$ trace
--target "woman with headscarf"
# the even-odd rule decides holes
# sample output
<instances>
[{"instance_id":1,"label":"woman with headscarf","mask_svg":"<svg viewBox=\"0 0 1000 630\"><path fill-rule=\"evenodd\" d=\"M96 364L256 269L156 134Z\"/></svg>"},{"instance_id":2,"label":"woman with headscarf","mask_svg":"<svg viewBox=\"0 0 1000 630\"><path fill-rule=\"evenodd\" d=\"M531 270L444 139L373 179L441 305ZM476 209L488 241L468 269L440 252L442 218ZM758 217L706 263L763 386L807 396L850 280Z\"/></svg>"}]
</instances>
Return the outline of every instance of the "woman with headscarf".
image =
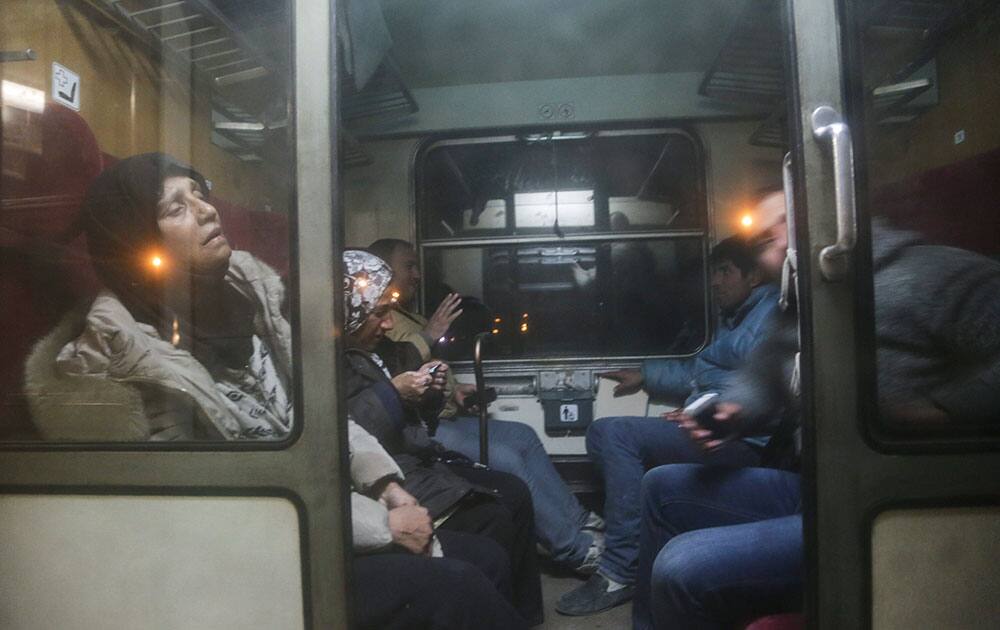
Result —
<instances>
[{"instance_id":1,"label":"woman with headscarf","mask_svg":"<svg viewBox=\"0 0 1000 630\"><path fill-rule=\"evenodd\" d=\"M208 186L202 174L168 156L154 153L125 159L105 171L92 184L81 208L93 264L105 286L87 309L74 312L36 346L26 366L26 388L36 424L47 439L99 441L146 440L264 440L285 438L293 428L290 325L282 313L286 295L279 275L247 252L232 251L208 197ZM354 548L361 554L354 561L354 592L360 628L480 628L485 610L492 628L524 627L524 622L494 587L509 589L509 568L500 545L456 534L436 545L427 511L400 486L402 471L373 437L348 419ZM78 404L101 404L101 414L80 414ZM474 562L441 557L441 547Z\"/></svg>"},{"instance_id":2,"label":"woman with headscarf","mask_svg":"<svg viewBox=\"0 0 1000 630\"><path fill-rule=\"evenodd\" d=\"M458 531L485 535L499 542L510 553L515 605L532 626L543 621L540 581L535 553L533 508L527 487L516 476L475 466L461 455L448 451L428 436L419 410L426 391L443 389L444 383L443 367L431 374L436 362L425 363L418 371L405 372L393 378L376 348L392 325L396 291L392 289L392 269L385 261L366 251L350 249L343 254L345 320L348 409L361 425L377 438L398 463L406 476L402 486L426 506L440 531Z\"/></svg>"}]
</instances>

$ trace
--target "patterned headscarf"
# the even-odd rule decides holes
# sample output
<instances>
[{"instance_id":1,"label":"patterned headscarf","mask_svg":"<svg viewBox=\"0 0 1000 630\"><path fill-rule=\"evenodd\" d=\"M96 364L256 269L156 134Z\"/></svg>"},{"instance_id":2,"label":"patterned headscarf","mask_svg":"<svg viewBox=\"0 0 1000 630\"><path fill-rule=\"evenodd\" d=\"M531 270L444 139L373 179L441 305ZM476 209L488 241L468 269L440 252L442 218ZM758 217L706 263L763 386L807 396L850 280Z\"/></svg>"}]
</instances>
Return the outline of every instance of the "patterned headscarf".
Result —
<instances>
[{"instance_id":1,"label":"patterned headscarf","mask_svg":"<svg viewBox=\"0 0 1000 630\"><path fill-rule=\"evenodd\" d=\"M371 253L361 250L345 250L343 254L344 276L344 295L345 327L348 334L356 332L375 309L383 295L391 284L393 272L388 263Z\"/></svg>"}]
</instances>

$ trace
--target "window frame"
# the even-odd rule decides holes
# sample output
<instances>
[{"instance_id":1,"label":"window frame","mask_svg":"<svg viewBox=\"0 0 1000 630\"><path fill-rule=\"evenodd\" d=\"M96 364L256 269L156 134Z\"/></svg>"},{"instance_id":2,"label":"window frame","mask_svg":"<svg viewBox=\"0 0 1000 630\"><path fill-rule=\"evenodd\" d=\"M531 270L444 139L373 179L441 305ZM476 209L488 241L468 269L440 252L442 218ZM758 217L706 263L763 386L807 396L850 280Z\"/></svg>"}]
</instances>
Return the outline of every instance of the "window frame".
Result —
<instances>
[{"instance_id":1,"label":"window frame","mask_svg":"<svg viewBox=\"0 0 1000 630\"><path fill-rule=\"evenodd\" d=\"M580 368L607 366L608 362L637 365L647 359L678 359L696 356L711 340L714 333L713 302L710 289L711 271L709 261L710 243L714 235L714 215L711 195L708 191L708 173L705 148L695 131L676 124L663 123L634 126L618 124L500 130L493 135L478 133L455 133L431 135L419 143L415 150L411 170L415 232L414 242L422 270L426 268L425 254L428 250L470 247L537 245L557 246L561 243L573 242L612 243L624 241L654 241L667 239L700 238L704 268L704 299L703 320L705 335L693 352L679 354L636 354L613 356L587 354L553 357L490 358L487 354L484 360L494 374L517 373L542 367L569 365ZM654 135L678 135L690 142L696 157L696 193L705 228L665 228L618 232L599 230L585 232L569 231L561 238L553 234L531 233L519 234L497 233L493 235L483 232L470 237L424 238L424 204L421 180L421 169L428 153L439 146L469 145L516 141L526 135L591 132L603 137ZM426 303L426 282L421 276L421 306L424 312L431 312L437 306ZM451 362L458 368L469 368L473 364L471 359ZM510 205L507 209L509 225L513 220L517 209Z\"/></svg>"}]
</instances>

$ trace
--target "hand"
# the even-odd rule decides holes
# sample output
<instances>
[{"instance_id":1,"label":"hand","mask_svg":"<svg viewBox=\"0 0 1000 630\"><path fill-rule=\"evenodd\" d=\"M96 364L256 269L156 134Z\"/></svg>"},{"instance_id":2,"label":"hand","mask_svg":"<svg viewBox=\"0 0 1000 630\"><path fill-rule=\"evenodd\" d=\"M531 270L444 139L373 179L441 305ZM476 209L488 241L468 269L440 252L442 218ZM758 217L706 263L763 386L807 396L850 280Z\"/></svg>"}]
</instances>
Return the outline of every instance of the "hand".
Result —
<instances>
[{"instance_id":1,"label":"hand","mask_svg":"<svg viewBox=\"0 0 1000 630\"><path fill-rule=\"evenodd\" d=\"M431 381L428 387L433 390L441 391L445 388L447 381L447 372L450 366L442 361L435 360L422 365L419 371L426 374L431 377ZM436 366L439 366L434 374L430 374L430 369Z\"/></svg>"},{"instance_id":2,"label":"hand","mask_svg":"<svg viewBox=\"0 0 1000 630\"><path fill-rule=\"evenodd\" d=\"M403 400L408 403L417 404L429 387L433 379L433 377L425 371L426 365L421 368L422 371L409 371L401 373L390 379L393 385Z\"/></svg>"},{"instance_id":3,"label":"hand","mask_svg":"<svg viewBox=\"0 0 1000 630\"><path fill-rule=\"evenodd\" d=\"M435 342L445 335L452 322L460 316L463 311L459 307L461 296L456 293L450 293L444 298L430 318L424 328L424 333L427 337Z\"/></svg>"},{"instance_id":4,"label":"hand","mask_svg":"<svg viewBox=\"0 0 1000 630\"><path fill-rule=\"evenodd\" d=\"M389 510L388 517L389 526L394 543L405 548L412 553L420 555L430 555L433 536L432 522L429 513L426 508L418 505L406 505Z\"/></svg>"},{"instance_id":5,"label":"hand","mask_svg":"<svg viewBox=\"0 0 1000 630\"><path fill-rule=\"evenodd\" d=\"M390 481L381 492L378 499L385 503L388 509L392 510L399 507L408 506L419 506L418 500L406 491L395 481Z\"/></svg>"},{"instance_id":6,"label":"hand","mask_svg":"<svg viewBox=\"0 0 1000 630\"><path fill-rule=\"evenodd\" d=\"M474 413L478 411L478 405L474 403L470 405L466 405L466 400L475 395L476 391L477 391L474 385L463 383L456 383L454 391L454 402L462 409Z\"/></svg>"},{"instance_id":7,"label":"hand","mask_svg":"<svg viewBox=\"0 0 1000 630\"><path fill-rule=\"evenodd\" d=\"M599 378L603 378L615 381L619 384L615 386L613 393L614 397L619 397L632 394L638 392L642 387L644 380L641 370L627 369L596 374Z\"/></svg>"},{"instance_id":8,"label":"hand","mask_svg":"<svg viewBox=\"0 0 1000 630\"><path fill-rule=\"evenodd\" d=\"M738 434L739 413L743 410L740 405L733 403L718 403L715 408L713 418L717 423L729 425L733 429L727 432L725 436L719 437L716 433L702 425L697 419L678 410L663 415L665 419L678 422L679 426L687 432L690 438L694 441L705 451L714 451Z\"/></svg>"}]
</instances>

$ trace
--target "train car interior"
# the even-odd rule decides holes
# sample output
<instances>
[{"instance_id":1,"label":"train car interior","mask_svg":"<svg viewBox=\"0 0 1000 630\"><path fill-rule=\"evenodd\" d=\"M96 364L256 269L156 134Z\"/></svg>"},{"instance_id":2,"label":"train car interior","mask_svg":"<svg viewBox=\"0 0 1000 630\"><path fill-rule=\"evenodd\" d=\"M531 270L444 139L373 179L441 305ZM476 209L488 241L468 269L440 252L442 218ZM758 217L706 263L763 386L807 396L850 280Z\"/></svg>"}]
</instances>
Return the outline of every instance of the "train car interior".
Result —
<instances>
[{"instance_id":1,"label":"train car interior","mask_svg":"<svg viewBox=\"0 0 1000 630\"><path fill-rule=\"evenodd\" d=\"M733 439L762 467L769 440L786 430L794 467L797 576L789 590L716 619L702 610L702 627L777 630L804 628L992 628L997 621L1000 545L1000 292L1000 209L1000 4L989 0L464 0L0 0L0 168L0 593L0 626L7 628L358 628L356 501L354 421L396 452L359 414L350 364L359 348L378 359L377 378L419 373L445 390L429 421L421 398L419 424L444 445L445 456L506 471L506 458L542 458L563 490L547 496L530 483L536 529L567 520L591 542L571 553L539 533L542 628L687 628L664 620L646 564L650 477L665 464L710 466L692 440L670 457L632 436L633 486L614 476L612 420L660 424L704 393L725 393L774 325L793 336L778 425ZM184 263L174 250L124 243L123 230L164 232L175 211L158 199L179 173L219 230L198 236L198 247L249 253L225 289L192 276L182 298L166 278ZM256 407L202 364L209 355L223 363L234 342L205 341L201 304L248 304L274 284L259 310L218 325L255 331L243 375L281 391ZM382 344L413 325L412 367L357 342L368 325L351 320L376 272L352 277L344 251L372 249L392 268L392 323L371 334ZM766 255L774 225L788 226L776 273L753 261L742 298L728 303L715 247L733 240L751 261ZM757 299L770 300L768 319L743 346L731 340ZM128 220L94 228L111 199L134 208ZM158 170L150 203L137 157L154 153ZM654 386L653 377L684 365L670 387ZM584 600L597 575L605 605ZM161 347L170 369L148 366ZM286 354L260 340L273 332ZM726 371L711 387L705 369ZM779 211L764 201L783 192ZM439 529L452 516L431 512Z\"/></svg>"}]
</instances>

